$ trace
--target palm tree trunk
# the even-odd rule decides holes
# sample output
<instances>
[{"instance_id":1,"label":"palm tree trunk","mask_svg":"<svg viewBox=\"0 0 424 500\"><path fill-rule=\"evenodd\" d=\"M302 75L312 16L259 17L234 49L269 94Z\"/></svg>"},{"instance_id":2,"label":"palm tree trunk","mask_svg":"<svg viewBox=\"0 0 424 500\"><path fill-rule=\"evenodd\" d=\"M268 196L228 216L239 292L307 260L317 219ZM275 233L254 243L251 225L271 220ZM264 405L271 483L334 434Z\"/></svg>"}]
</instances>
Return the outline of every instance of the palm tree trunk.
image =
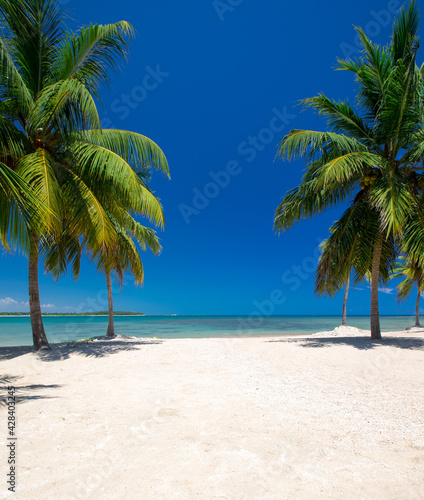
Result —
<instances>
[{"instance_id":1,"label":"palm tree trunk","mask_svg":"<svg viewBox=\"0 0 424 500\"><path fill-rule=\"evenodd\" d=\"M349 289L350 281L350 274L349 274L346 281L345 288L343 303L342 321L342 325L345 326L347 325L347 302Z\"/></svg>"},{"instance_id":2,"label":"palm tree trunk","mask_svg":"<svg viewBox=\"0 0 424 500\"><path fill-rule=\"evenodd\" d=\"M380 265L382 249L383 240L381 234L377 240L375 244L373 255L372 269L371 286L371 316L370 320L371 334L371 339L381 339L381 335L379 315L378 296L379 277L380 269Z\"/></svg>"},{"instance_id":3,"label":"palm tree trunk","mask_svg":"<svg viewBox=\"0 0 424 500\"><path fill-rule=\"evenodd\" d=\"M107 288L108 300L108 307L109 319L107 331L107 336L110 337L114 337L115 335L114 327L113 308L112 284L111 276L111 272L107 270L106 275Z\"/></svg>"},{"instance_id":4,"label":"palm tree trunk","mask_svg":"<svg viewBox=\"0 0 424 500\"><path fill-rule=\"evenodd\" d=\"M416 319L415 326L420 326L419 317L419 305L421 292L420 291L420 284L418 284L418 290L416 302Z\"/></svg>"},{"instance_id":5,"label":"palm tree trunk","mask_svg":"<svg viewBox=\"0 0 424 500\"><path fill-rule=\"evenodd\" d=\"M40 301L39 292L38 267L39 256L38 251L38 241L35 237L34 243L31 243L29 259L29 297L30 315L33 337L33 344L36 349L43 349L49 350L50 348L45 332L43 324Z\"/></svg>"}]
</instances>

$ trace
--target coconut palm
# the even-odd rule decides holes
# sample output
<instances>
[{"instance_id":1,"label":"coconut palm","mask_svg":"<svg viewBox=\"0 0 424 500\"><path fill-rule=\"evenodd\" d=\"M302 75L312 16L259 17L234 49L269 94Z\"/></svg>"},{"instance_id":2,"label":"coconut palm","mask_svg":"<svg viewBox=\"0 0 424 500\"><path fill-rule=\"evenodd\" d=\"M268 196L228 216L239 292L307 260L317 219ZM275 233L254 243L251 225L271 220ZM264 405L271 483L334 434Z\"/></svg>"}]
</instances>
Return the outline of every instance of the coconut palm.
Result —
<instances>
[{"instance_id":1,"label":"coconut palm","mask_svg":"<svg viewBox=\"0 0 424 500\"><path fill-rule=\"evenodd\" d=\"M331 274L337 278L340 276L340 269L336 271L331 254L328 250L329 242L328 240L324 240L320 245L321 255L318 264L315 292L319 295L328 294L326 295L333 296L338 289L325 274L331 270ZM347 326L347 303L351 278L351 263L347 265L348 269L344 284L344 293L342 311L342 326ZM325 272L321 269L325 267ZM320 270L324 276L320 275ZM327 262L324 264L324 260Z\"/></svg>"},{"instance_id":2,"label":"coconut palm","mask_svg":"<svg viewBox=\"0 0 424 500\"><path fill-rule=\"evenodd\" d=\"M77 262L80 248L87 248L92 255L99 255L116 245L117 236L114 226L103 206L109 198L112 186L122 206L134 213L143 215L156 224L164 222L161 204L139 178L131 165L151 163L168 174L166 158L156 144L147 138L134 132L115 130L101 130L95 99L99 98L100 85L107 84L110 70L114 70L120 60L125 60L133 27L123 21L115 24L84 27L75 33L66 31L62 24L56 0L0 0L0 15L3 28L0 39L0 95L4 120L0 121L0 134L17 137L8 159L7 166L19 175L35 194L40 197L48 212L45 223L49 228L49 232L41 231L34 218L23 220L10 203L2 217L2 224L20 228L19 239L25 240L29 256L29 279L30 311L34 345L38 348L49 348L43 325L38 286L38 265L40 252L56 255L63 270L68 258ZM61 251L51 251L56 244Z\"/></svg>"},{"instance_id":3,"label":"coconut palm","mask_svg":"<svg viewBox=\"0 0 424 500\"><path fill-rule=\"evenodd\" d=\"M397 287L398 293L396 298L398 302L406 300L409 296L415 285L417 288L417 292L415 312L416 319L415 320L415 326L420 326L419 315L419 306L421 294L424 292L424 268L415 260L403 256L399 258L398 264L393 273L391 278L405 278Z\"/></svg>"},{"instance_id":4,"label":"coconut palm","mask_svg":"<svg viewBox=\"0 0 424 500\"><path fill-rule=\"evenodd\" d=\"M345 213L346 218L354 215L363 235L368 234L367 246L372 250L372 259L369 255L361 268L358 278L362 279L371 265L371 338L381 339L378 305L378 287L382 269L382 253L398 244L413 212L424 222L424 214L417 197L420 187L420 175L416 170L422 168L421 160L424 149L422 115L423 107L422 76L416 64L416 55L418 47L417 34L420 19L415 1L402 10L394 25L391 44L387 47L381 47L372 43L361 29L357 29L362 47L362 57L356 61L340 61L340 69L353 72L358 86L357 111L347 102L334 101L322 94L304 101L305 106L313 109L326 118L332 131L320 132L305 130L293 130L280 142L279 155L284 161L306 156L307 169L300 186L287 193L275 214L274 228L281 233L303 218L316 215L334 204L356 199ZM373 229L363 228L367 220L371 220ZM346 274L338 280L345 283ZM343 251L352 247L347 245Z\"/></svg>"},{"instance_id":5,"label":"coconut palm","mask_svg":"<svg viewBox=\"0 0 424 500\"><path fill-rule=\"evenodd\" d=\"M358 286L363 280L371 281L373 258L373 241L379 226L379 218L375 210L370 210L364 199L363 193L359 193L352 204L343 215L330 229L331 236L324 242L316 273L316 283L315 290L317 294L332 297L345 286L343 306L343 319L342 324L346 324L346 306L348 290L352 276L354 286ZM380 260L379 282L385 286L391 277L389 271L393 269L398 250L397 246L392 237L388 237L383 243Z\"/></svg>"},{"instance_id":6,"label":"coconut palm","mask_svg":"<svg viewBox=\"0 0 424 500\"><path fill-rule=\"evenodd\" d=\"M109 320L107 330L107 336L111 337L115 336L113 313L112 274L121 286L124 282L124 276L127 271L134 277L134 281L136 285L142 285L144 278L144 270L139 251L136 242L144 252L148 248L157 256L161 250L161 246L154 230L146 227L137 221L127 213L122 213L122 218L120 222L114 217L110 216L115 228L118 237L115 246L101 257L102 264L105 268L106 281L107 287Z\"/></svg>"}]
</instances>

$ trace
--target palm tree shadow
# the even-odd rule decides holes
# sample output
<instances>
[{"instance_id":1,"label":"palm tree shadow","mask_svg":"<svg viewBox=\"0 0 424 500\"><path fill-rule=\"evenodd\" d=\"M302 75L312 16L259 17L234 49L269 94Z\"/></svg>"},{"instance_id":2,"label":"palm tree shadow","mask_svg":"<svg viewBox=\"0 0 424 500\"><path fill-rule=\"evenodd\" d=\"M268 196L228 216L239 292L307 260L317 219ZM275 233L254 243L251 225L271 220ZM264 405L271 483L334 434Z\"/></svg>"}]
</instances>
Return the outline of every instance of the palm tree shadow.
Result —
<instances>
[{"instance_id":1,"label":"palm tree shadow","mask_svg":"<svg viewBox=\"0 0 424 500\"><path fill-rule=\"evenodd\" d=\"M146 339L140 340L122 340L118 338L110 340L104 340L102 338L92 341L78 341L67 343L51 344L51 350L47 351L34 351L34 348L30 346L18 347L0 347L0 359L8 360L23 356L27 354L31 354L39 360L46 362L54 362L69 359L71 355L75 354L89 358L99 358L109 356L124 351L130 351L137 350L142 346L162 344L161 340Z\"/></svg>"},{"instance_id":2,"label":"palm tree shadow","mask_svg":"<svg viewBox=\"0 0 424 500\"><path fill-rule=\"evenodd\" d=\"M367 337L326 337L322 338L308 338L272 340L267 342L293 342L298 344L302 347L309 348L324 348L339 345L347 345L360 350L368 350L383 346L388 346L408 350L424 350L424 339L413 337L387 337L380 340L373 340Z\"/></svg>"},{"instance_id":3,"label":"palm tree shadow","mask_svg":"<svg viewBox=\"0 0 424 500\"><path fill-rule=\"evenodd\" d=\"M14 396L14 400L12 400L15 404L19 404L33 400L48 399L53 399L53 397L40 394L36 391L42 391L48 389L56 389L62 386L55 384L47 385L41 384L19 385L20 376L4 375L0 375L0 383L4 388L4 392L0 401L0 407L6 406L8 397L10 396ZM13 391L8 391L13 388Z\"/></svg>"}]
</instances>

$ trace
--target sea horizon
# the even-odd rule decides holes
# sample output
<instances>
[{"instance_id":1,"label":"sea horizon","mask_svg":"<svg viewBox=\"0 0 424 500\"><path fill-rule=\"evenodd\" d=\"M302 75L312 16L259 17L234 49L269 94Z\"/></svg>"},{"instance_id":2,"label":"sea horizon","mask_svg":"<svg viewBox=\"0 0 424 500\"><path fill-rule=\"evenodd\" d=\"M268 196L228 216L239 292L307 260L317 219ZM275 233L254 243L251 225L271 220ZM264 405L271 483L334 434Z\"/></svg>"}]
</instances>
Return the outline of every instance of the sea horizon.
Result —
<instances>
[{"instance_id":1,"label":"sea horizon","mask_svg":"<svg viewBox=\"0 0 424 500\"><path fill-rule=\"evenodd\" d=\"M159 315L121 315L114 318L115 334L146 338L176 339L181 338L205 338L308 335L319 332L332 330L341 324L341 315L275 315L271 316L247 315L181 315L177 314ZM51 343L64 343L105 335L109 318L104 315L77 316L73 315L44 316L44 324L47 337ZM30 316L10 316L2 315L0 319L0 347L25 346L32 344ZM415 315L380 315L382 332L402 330L415 324ZM361 329L369 330L369 315L349 315L347 324Z\"/></svg>"}]
</instances>

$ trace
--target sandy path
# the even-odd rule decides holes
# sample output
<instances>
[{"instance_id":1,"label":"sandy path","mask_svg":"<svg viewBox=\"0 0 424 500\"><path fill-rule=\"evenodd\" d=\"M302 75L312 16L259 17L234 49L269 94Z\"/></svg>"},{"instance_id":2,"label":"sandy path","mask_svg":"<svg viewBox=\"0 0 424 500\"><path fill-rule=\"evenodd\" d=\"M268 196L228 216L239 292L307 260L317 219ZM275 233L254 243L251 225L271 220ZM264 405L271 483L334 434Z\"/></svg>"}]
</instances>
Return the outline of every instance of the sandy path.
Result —
<instances>
[{"instance_id":1,"label":"sandy path","mask_svg":"<svg viewBox=\"0 0 424 500\"><path fill-rule=\"evenodd\" d=\"M17 387L18 449L17 498L28 499L307 499L323 498L346 499L424 499L424 339L421 333L388 335L380 344L358 338L319 338L283 340L274 338L137 341L119 340L57 347L50 353L38 355L21 348L2 348L0 366L4 384ZM0 496L6 491L6 410L3 406L0 410L1 469Z\"/></svg>"}]
</instances>

